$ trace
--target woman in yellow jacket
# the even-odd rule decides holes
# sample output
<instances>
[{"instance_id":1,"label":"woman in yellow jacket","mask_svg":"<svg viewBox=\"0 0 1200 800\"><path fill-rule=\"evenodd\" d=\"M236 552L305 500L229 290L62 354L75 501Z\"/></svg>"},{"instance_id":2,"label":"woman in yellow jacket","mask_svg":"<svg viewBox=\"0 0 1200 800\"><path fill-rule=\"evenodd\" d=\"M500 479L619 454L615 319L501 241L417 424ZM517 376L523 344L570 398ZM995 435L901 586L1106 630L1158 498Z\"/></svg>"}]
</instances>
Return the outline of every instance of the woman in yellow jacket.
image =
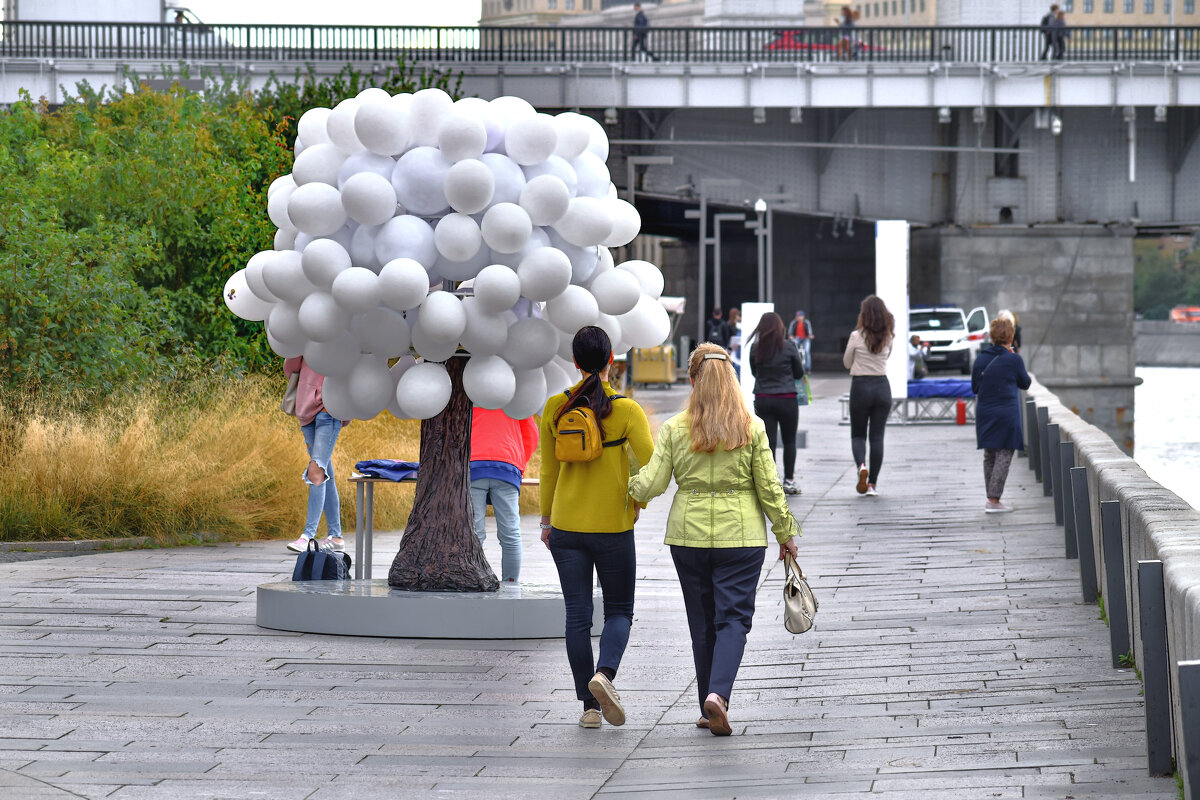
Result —
<instances>
[{"instance_id":1,"label":"woman in yellow jacket","mask_svg":"<svg viewBox=\"0 0 1200 800\"><path fill-rule=\"evenodd\" d=\"M693 388L686 410L668 420L660 430L652 459L629 483L630 496L643 503L666 491L673 475L678 485L669 514L666 537L679 578L690 630L702 716L696 724L719 736L731 735L727 707L754 613L756 589L766 550L765 514L771 521L781 560L786 552L797 554L795 538L801 531L786 501L762 421L750 414L728 355L718 344L700 344L689 358L689 375Z\"/></svg>"},{"instance_id":2,"label":"woman in yellow jacket","mask_svg":"<svg viewBox=\"0 0 1200 800\"><path fill-rule=\"evenodd\" d=\"M542 541L550 550L559 574L566 615L565 644L578 698L585 706L579 725L586 728L600 728L601 716L612 725L623 725L626 716L613 683L629 638L633 614L636 560L633 530L640 508L628 498L631 450L637 465L648 462L653 448L647 418L637 402L617 396L608 382L613 352L608 335L600 327L586 326L573 339L573 357L584 378L566 392L550 397L544 408L540 424L541 455L540 494ZM581 405L593 409L604 446L595 460L560 462L556 455L557 422L568 411ZM604 619L597 662L593 660L591 633L593 614L593 571L598 576L603 595Z\"/></svg>"}]
</instances>

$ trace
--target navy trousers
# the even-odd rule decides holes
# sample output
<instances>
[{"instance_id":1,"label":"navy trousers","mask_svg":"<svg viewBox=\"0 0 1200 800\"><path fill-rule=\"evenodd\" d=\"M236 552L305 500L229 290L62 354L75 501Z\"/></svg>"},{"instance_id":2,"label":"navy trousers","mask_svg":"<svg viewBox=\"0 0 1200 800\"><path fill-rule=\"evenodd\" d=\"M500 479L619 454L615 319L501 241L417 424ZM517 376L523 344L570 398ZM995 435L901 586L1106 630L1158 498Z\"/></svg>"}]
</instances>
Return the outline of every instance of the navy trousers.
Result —
<instances>
[{"instance_id":1,"label":"navy trousers","mask_svg":"<svg viewBox=\"0 0 1200 800\"><path fill-rule=\"evenodd\" d=\"M718 548L697 548L672 545L671 551L681 586L690 632L697 679L698 699L702 714L704 702L710 692L715 692L728 700L742 659L747 637L752 625L757 586L766 551L764 547Z\"/></svg>"}]
</instances>

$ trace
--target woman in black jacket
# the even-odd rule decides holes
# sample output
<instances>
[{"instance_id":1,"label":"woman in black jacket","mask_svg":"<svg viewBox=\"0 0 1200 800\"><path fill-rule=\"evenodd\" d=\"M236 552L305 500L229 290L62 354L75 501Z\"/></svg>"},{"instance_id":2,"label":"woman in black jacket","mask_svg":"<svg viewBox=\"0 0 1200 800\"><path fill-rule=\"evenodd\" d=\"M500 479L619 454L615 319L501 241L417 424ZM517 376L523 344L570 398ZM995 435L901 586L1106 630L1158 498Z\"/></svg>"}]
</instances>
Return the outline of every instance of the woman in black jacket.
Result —
<instances>
[{"instance_id":1,"label":"woman in black jacket","mask_svg":"<svg viewBox=\"0 0 1200 800\"><path fill-rule=\"evenodd\" d=\"M750 348L750 370L755 379L754 392L754 411L764 422L773 459L775 454L777 429L782 439L784 472L783 489L786 494L799 494L800 490L794 480L794 469L796 457L796 434L798 422L798 408L795 382L805 374L800 354L794 344L785 338L783 322L777 313L769 312L764 315L746 345Z\"/></svg>"},{"instance_id":2,"label":"woman in black jacket","mask_svg":"<svg viewBox=\"0 0 1200 800\"><path fill-rule=\"evenodd\" d=\"M976 359L972 373L972 391L977 395L976 414L977 447L984 450L984 472L987 501L985 505L985 513L1001 513L1013 510L1000 502L1013 456L1023 445L1018 389L1029 389L1031 381L1021 356L1015 353L1012 344L1015 325L1006 317L999 317L991 322L990 333L992 344L982 349Z\"/></svg>"}]
</instances>

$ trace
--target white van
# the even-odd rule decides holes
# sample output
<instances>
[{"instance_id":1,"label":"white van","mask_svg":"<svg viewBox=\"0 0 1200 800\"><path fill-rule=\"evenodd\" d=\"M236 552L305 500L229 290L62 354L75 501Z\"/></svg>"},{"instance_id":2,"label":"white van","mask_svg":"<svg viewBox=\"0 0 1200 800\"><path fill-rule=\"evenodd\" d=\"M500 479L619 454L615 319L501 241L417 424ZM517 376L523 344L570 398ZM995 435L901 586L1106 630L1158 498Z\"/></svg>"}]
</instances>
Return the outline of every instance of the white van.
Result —
<instances>
[{"instance_id":1,"label":"white van","mask_svg":"<svg viewBox=\"0 0 1200 800\"><path fill-rule=\"evenodd\" d=\"M981 346L987 341L990 323L986 308L976 307L967 315L957 306L913 306L909 313L909 332L920 336L922 344L926 344L930 347L924 362L930 371L958 369L963 375L969 375L973 364Z\"/></svg>"}]
</instances>

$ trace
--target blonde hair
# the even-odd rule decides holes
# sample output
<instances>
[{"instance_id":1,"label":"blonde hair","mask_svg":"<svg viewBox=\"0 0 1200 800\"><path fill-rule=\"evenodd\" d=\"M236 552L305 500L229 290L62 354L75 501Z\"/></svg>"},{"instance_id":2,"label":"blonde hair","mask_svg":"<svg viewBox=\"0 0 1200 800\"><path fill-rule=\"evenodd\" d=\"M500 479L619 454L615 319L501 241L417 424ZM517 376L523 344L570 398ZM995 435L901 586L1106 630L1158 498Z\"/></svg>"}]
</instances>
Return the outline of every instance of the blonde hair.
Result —
<instances>
[{"instance_id":1,"label":"blonde hair","mask_svg":"<svg viewBox=\"0 0 1200 800\"><path fill-rule=\"evenodd\" d=\"M753 419L743 397L735 371L726 350L718 345L708 342L699 344L689 358L688 372L693 384L693 390L689 399L688 408L692 451L714 453L719 447L727 451L739 449L750 443Z\"/></svg>"}]
</instances>

